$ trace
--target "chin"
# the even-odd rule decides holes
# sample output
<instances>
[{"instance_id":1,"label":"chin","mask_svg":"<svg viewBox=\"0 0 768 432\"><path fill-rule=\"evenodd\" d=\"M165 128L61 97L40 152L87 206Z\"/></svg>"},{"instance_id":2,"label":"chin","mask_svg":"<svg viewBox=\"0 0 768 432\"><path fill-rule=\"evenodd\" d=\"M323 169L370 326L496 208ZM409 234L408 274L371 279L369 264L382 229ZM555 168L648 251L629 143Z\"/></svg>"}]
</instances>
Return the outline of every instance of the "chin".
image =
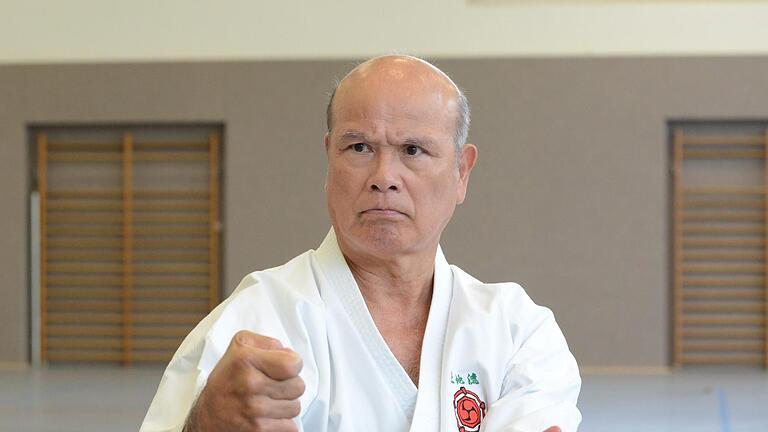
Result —
<instances>
[{"instance_id":1,"label":"chin","mask_svg":"<svg viewBox=\"0 0 768 432\"><path fill-rule=\"evenodd\" d=\"M372 226L364 226L356 230L355 241L362 248L375 255L390 255L403 252L406 246L401 230L393 224L376 224Z\"/></svg>"}]
</instances>

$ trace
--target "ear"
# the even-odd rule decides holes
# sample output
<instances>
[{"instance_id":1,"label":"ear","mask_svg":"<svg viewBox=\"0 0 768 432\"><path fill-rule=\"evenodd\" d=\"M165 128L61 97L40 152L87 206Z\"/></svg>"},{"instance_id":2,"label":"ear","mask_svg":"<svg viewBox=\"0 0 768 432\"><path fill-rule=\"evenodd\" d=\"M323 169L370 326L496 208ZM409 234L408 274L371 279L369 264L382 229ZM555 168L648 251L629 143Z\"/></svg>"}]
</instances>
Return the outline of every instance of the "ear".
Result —
<instances>
[{"instance_id":1,"label":"ear","mask_svg":"<svg viewBox=\"0 0 768 432\"><path fill-rule=\"evenodd\" d=\"M478 157L478 148L474 145L468 143L462 146L461 151L459 169L459 180L457 192L457 204L461 204L465 199L468 186L469 177Z\"/></svg>"},{"instance_id":2,"label":"ear","mask_svg":"<svg viewBox=\"0 0 768 432\"><path fill-rule=\"evenodd\" d=\"M324 136L324 144L327 154L330 144L330 132L327 132Z\"/></svg>"}]
</instances>

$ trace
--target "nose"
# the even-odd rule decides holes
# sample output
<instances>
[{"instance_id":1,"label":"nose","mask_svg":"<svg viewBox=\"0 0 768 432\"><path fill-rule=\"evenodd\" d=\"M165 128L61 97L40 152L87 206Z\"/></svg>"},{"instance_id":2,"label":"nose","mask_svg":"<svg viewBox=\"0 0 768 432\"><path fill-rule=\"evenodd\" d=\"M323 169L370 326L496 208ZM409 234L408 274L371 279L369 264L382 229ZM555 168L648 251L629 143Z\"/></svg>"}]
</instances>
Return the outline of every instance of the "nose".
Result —
<instances>
[{"instance_id":1,"label":"nose","mask_svg":"<svg viewBox=\"0 0 768 432\"><path fill-rule=\"evenodd\" d=\"M369 179L369 190L374 192L399 191L401 187L400 178L398 174L398 161L390 155L380 153L376 159L374 170Z\"/></svg>"}]
</instances>

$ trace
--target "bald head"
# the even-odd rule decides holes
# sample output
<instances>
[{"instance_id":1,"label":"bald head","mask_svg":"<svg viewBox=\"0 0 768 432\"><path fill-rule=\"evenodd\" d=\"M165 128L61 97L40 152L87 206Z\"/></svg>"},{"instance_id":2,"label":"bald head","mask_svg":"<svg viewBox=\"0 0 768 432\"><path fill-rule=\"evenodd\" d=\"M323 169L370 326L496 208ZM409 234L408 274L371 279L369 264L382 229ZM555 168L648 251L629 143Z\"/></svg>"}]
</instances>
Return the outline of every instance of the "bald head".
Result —
<instances>
[{"instance_id":1,"label":"bald head","mask_svg":"<svg viewBox=\"0 0 768 432\"><path fill-rule=\"evenodd\" d=\"M469 107L466 97L456 84L443 72L432 64L416 57L399 55L388 55L371 59L362 63L347 74L338 84L332 93L326 110L328 133L333 129L333 118L337 109L335 105L347 95L373 88L387 88L389 93L395 91L404 98L403 103L406 103L409 96L434 98L445 111L445 115L452 116L454 128L453 135L457 150L466 143L470 122Z\"/></svg>"}]
</instances>

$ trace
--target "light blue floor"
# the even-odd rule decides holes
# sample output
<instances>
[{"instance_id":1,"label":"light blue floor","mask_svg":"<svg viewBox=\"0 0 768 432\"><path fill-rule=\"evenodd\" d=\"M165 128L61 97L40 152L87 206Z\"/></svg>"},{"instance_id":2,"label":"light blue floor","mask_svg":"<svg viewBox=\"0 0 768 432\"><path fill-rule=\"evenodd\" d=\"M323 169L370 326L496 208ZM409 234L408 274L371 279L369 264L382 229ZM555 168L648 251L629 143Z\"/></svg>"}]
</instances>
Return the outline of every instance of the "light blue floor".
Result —
<instances>
[{"instance_id":1,"label":"light blue floor","mask_svg":"<svg viewBox=\"0 0 768 432\"><path fill-rule=\"evenodd\" d=\"M760 369L695 368L661 375L622 376L618 375L585 375L579 405L584 417L580 432L768 432L768 373ZM0 373L0 432L54 432L137 431L163 371L157 368L56 368Z\"/></svg>"},{"instance_id":2,"label":"light blue floor","mask_svg":"<svg viewBox=\"0 0 768 432\"><path fill-rule=\"evenodd\" d=\"M768 373L761 369L708 368L689 368L662 375L629 376L601 375L584 376L582 391L579 404L584 417L580 431L587 432L747 432L757 432L768 431Z\"/></svg>"}]
</instances>

